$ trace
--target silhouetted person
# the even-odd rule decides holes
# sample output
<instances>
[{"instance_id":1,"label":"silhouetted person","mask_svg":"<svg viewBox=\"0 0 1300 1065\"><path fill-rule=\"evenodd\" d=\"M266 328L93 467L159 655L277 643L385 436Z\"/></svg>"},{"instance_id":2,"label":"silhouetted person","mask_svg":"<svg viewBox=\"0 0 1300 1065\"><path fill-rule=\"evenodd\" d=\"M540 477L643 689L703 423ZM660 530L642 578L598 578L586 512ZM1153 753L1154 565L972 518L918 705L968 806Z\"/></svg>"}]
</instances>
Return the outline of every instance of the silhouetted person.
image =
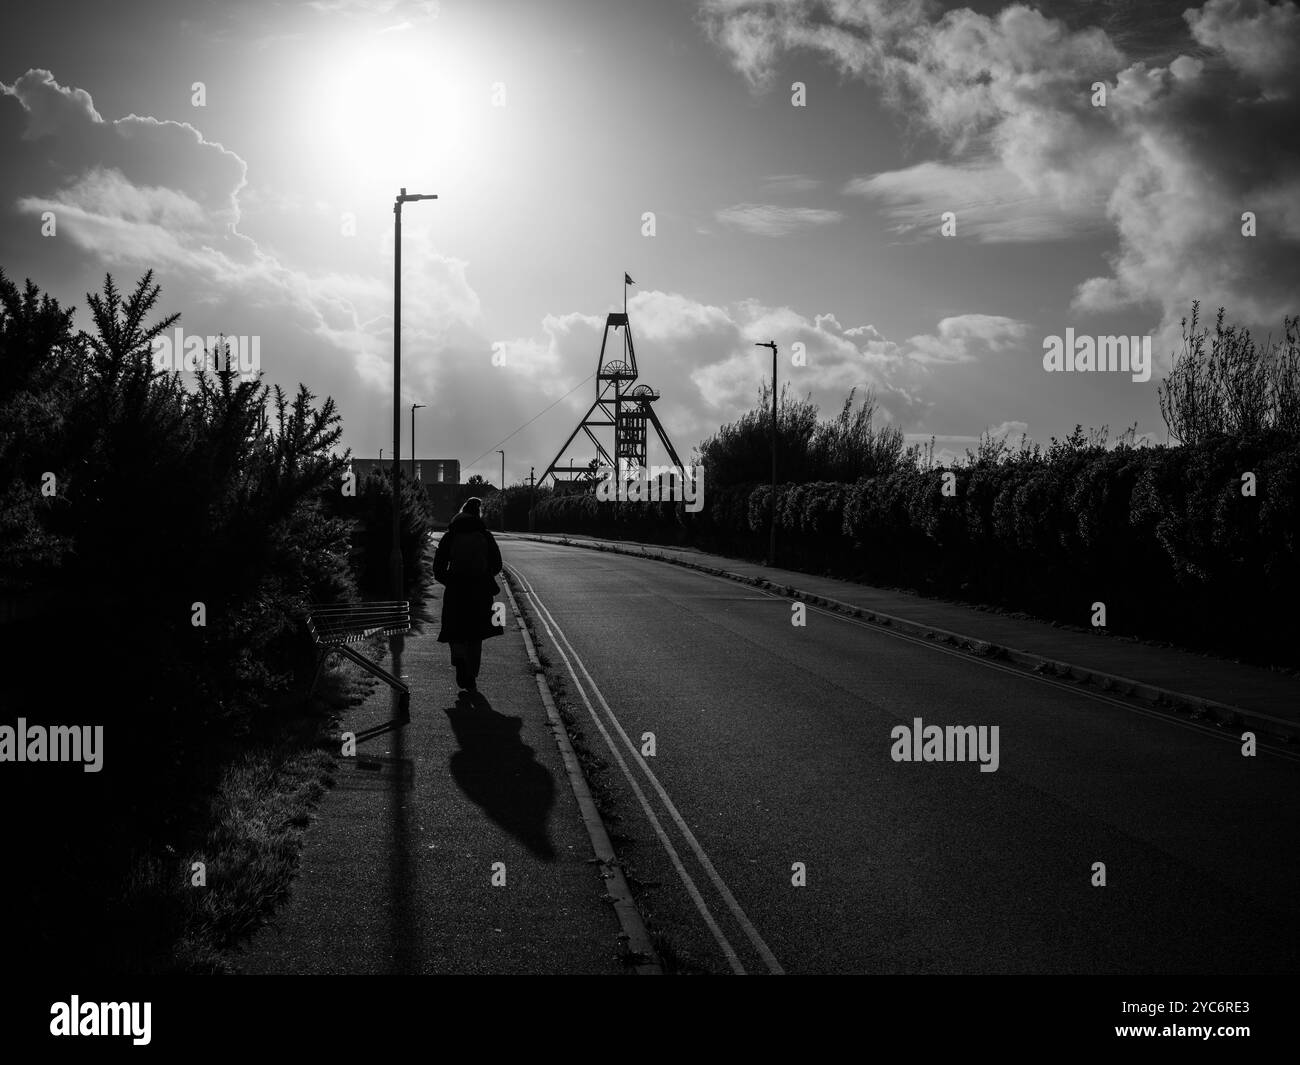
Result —
<instances>
[{"instance_id":1,"label":"silhouetted person","mask_svg":"<svg viewBox=\"0 0 1300 1065\"><path fill-rule=\"evenodd\" d=\"M481 661L482 640L504 634L504 627L492 625L493 599L501 591L494 578L503 569L500 550L480 515L482 502L477 496L467 499L439 542L434 559L434 578L445 586L439 642L449 643L458 687L464 691L475 692Z\"/></svg>"}]
</instances>

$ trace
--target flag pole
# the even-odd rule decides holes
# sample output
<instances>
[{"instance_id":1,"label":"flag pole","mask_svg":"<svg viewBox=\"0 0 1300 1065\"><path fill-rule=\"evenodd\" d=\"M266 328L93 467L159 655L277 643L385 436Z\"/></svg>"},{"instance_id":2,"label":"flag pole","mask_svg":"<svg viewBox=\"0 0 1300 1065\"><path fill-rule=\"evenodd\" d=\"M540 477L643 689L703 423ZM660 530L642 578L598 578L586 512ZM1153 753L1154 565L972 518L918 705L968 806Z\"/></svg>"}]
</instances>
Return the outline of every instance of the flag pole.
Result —
<instances>
[{"instance_id":1,"label":"flag pole","mask_svg":"<svg viewBox=\"0 0 1300 1065\"><path fill-rule=\"evenodd\" d=\"M625 271L624 294L624 361L626 361L628 352L630 325L627 318L627 296L629 284L636 283L630 278L630 274Z\"/></svg>"}]
</instances>

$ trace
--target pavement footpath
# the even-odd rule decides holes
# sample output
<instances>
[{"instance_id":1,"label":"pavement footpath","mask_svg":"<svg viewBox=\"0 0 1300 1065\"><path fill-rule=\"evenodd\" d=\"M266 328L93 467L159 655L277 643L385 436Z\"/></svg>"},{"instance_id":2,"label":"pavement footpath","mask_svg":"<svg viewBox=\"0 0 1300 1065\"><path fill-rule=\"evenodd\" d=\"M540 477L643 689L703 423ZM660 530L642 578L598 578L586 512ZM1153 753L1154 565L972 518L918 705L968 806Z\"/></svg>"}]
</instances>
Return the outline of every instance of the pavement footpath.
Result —
<instances>
[{"instance_id":1,"label":"pavement footpath","mask_svg":"<svg viewBox=\"0 0 1300 1065\"><path fill-rule=\"evenodd\" d=\"M242 973L615 974L631 971L620 958L620 922L607 897L602 873L515 618L507 608L506 634L485 642L478 704L459 703L447 646L437 642L442 588L430 581L428 598L407 636L394 638L395 657L385 650L384 665L411 686L410 723L358 741L356 757L340 757L335 786L327 792L308 831L290 898L232 961ZM392 720L394 699L387 685L376 684L362 703L346 711L340 730L360 734Z\"/></svg>"},{"instance_id":2,"label":"pavement footpath","mask_svg":"<svg viewBox=\"0 0 1300 1065\"><path fill-rule=\"evenodd\" d=\"M1300 677L1186 651L961 604L773 567L697 550L566 534L510 534L522 538L661 559L745 582L814 603L851 613L910 636L938 640L982 654L993 650L1007 663L1134 698L1165 708L1187 712L1229 728L1249 728L1275 741L1300 744Z\"/></svg>"}]
</instances>

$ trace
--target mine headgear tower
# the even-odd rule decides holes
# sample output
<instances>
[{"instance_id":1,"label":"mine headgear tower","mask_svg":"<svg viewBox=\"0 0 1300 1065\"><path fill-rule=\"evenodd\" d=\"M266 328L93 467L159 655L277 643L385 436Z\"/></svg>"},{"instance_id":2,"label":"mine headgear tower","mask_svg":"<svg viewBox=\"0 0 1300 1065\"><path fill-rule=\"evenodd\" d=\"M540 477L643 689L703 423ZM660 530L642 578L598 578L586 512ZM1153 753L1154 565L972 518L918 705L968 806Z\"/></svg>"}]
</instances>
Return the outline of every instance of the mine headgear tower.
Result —
<instances>
[{"instance_id":1,"label":"mine headgear tower","mask_svg":"<svg viewBox=\"0 0 1300 1065\"><path fill-rule=\"evenodd\" d=\"M673 465L681 467L681 462L653 406L661 394L646 384L635 384L638 374L634 345L626 312L608 314L597 362L595 401L567 439L545 471L542 480L549 476L557 485L591 478L592 469L587 466L559 466L560 460L579 432L584 432L596 448L599 461L619 472L631 467L642 469L647 466L647 423L653 426ZM605 362L611 331L622 331L624 358ZM613 455L609 452L593 430L613 428Z\"/></svg>"}]
</instances>

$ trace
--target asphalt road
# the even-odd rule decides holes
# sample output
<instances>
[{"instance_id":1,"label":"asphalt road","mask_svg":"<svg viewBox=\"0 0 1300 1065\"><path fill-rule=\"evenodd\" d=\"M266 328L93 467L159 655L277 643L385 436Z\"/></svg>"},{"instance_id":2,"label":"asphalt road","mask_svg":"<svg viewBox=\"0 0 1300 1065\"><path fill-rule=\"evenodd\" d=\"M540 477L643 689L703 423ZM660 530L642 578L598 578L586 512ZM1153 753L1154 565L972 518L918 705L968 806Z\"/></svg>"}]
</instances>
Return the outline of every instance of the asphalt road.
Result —
<instances>
[{"instance_id":1,"label":"asphalt road","mask_svg":"<svg viewBox=\"0 0 1300 1065\"><path fill-rule=\"evenodd\" d=\"M553 663L582 682L568 682L588 742L610 765L600 775L613 790L614 832L621 835L650 920L685 964L723 972L1209 973L1294 972L1300 968L1295 900L1300 870L1300 827L1294 814L1300 764L1269 754L1246 758L1236 743L808 607L805 627L793 626L791 603L736 583L662 563L502 537L504 558L536 598L522 600ZM978 762L893 761L894 727L922 724L998 726L998 769L982 773ZM1105 886L1095 886L1097 862L1105 865Z\"/></svg>"}]
</instances>

